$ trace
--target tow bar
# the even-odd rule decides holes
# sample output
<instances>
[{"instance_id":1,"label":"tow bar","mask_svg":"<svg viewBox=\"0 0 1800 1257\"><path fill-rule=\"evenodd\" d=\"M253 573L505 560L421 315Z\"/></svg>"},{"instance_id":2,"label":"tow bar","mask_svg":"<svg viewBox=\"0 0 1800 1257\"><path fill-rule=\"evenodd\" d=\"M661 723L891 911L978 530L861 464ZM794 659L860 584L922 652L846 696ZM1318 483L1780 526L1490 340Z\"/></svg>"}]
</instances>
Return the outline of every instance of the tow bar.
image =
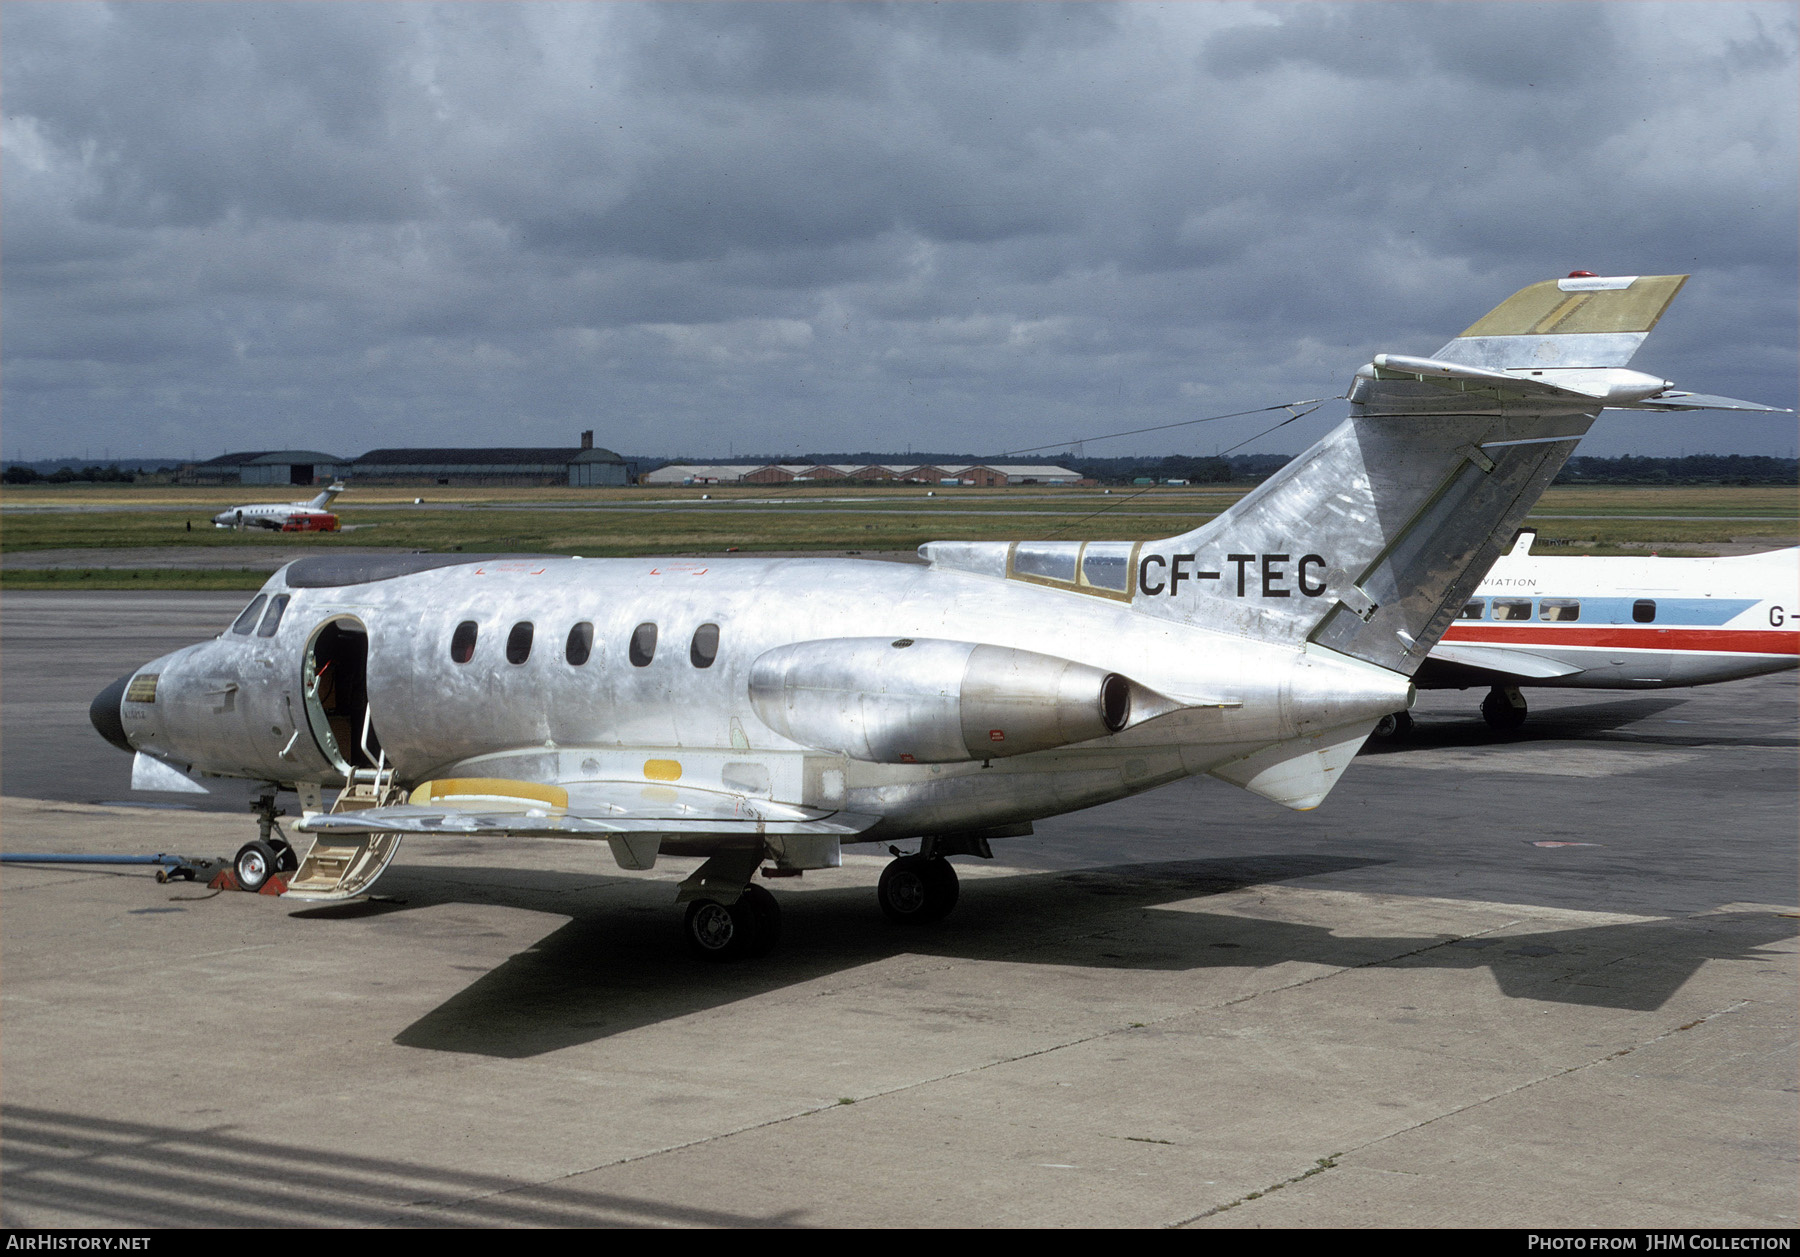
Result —
<instances>
[{"instance_id":1,"label":"tow bar","mask_svg":"<svg viewBox=\"0 0 1800 1257\"><path fill-rule=\"evenodd\" d=\"M0 853L0 863L95 865L157 865L156 882L163 883L178 879L187 881L204 880L211 882L220 874L229 871L229 860L213 858L195 858L163 853L137 856L56 853Z\"/></svg>"}]
</instances>

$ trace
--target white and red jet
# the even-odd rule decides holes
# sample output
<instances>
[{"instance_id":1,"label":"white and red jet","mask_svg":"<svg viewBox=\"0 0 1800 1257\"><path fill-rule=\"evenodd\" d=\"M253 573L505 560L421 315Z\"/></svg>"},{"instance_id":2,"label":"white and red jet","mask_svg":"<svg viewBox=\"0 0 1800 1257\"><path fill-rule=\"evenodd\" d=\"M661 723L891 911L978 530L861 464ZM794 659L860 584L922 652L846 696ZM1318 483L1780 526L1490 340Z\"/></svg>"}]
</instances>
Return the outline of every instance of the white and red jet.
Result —
<instances>
[{"instance_id":1,"label":"white and red jet","mask_svg":"<svg viewBox=\"0 0 1800 1257\"><path fill-rule=\"evenodd\" d=\"M1720 558L1544 556L1531 554L1535 531L1523 530L1510 552L1497 561L1413 679L1419 688L1492 687L1481 710L1494 728L1515 729L1527 718L1521 687L1628 689L1687 687L1745 678L1800 667L1800 548ZM1402 732L1411 719L1399 713L1390 732Z\"/></svg>"},{"instance_id":2,"label":"white and red jet","mask_svg":"<svg viewBox=\"0 0 1800 1257\"><path fill-rule=\"evenodd\" d=\"M279 531L339 531L339 517L325 508L346 488L342 483L333 483L312 499L298 502L251 504L232 507L215 515L211 520L215 527L226 528L256 527Z\"/></svg>"}]
</instances>

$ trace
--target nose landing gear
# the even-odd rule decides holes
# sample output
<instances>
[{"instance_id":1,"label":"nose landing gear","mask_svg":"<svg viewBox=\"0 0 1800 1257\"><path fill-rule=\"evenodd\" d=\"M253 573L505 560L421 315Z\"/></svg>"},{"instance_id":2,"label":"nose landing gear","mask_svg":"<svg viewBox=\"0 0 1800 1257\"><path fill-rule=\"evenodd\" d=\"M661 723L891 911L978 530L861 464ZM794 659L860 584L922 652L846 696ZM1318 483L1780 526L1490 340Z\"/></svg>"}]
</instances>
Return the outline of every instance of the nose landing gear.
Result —
<instances>
[{"instance_id":1,"label":"nose landing gear","mask_svg":"<svg viewBox=\"0 0 1800 1257\"><path fill-rule=\"evenodd\" d=\"M276 808L273 794L261 796L251 804L251 810L258 817L259 837L248 842L239 849L233 860L233 873L240 887L249 892L259 891L276 873L292 872L298 865L297 858L275 819L286 814L284 809Z\"/></svg>"}]
</instances>

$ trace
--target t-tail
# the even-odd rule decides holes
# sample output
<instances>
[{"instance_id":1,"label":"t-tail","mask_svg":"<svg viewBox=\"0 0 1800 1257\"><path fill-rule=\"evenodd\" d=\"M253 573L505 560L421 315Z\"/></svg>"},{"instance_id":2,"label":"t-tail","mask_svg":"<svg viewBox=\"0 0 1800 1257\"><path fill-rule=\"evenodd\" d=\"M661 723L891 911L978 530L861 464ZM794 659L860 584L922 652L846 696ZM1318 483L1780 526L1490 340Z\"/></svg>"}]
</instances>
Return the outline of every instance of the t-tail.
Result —
<instances>
[{"instance_id":1,"label":"t-tail","mask_svg":"<svg viewBox=\"0 0 1800 1257\"><path fill-rule=\"evenodd\" d=\"M1315 645L1409 676L1415 673L1603 408L1769 410L1775 408L1680 392L1668 381L1625 368L1687 276L1599 277L1579 274L1522 289L1428 359L1381 354L1356 373L1349 395L1353 413L1343 424L1217 518L1186 534L1142 545L1137 554L1133 602L1144 613L1264 641Z\"/></svg>"},{"instance_id":2,"label":"t-tail","mask_svg":"<svg viewBox=\"0 0 1800 1257\"><path fill-rule=\"evenodd\" d=\"M334 482L305 505L310 509L321 510L325 509L335 497L344 491L345 485L341 482Z\"/></svg>"}]
</instances>

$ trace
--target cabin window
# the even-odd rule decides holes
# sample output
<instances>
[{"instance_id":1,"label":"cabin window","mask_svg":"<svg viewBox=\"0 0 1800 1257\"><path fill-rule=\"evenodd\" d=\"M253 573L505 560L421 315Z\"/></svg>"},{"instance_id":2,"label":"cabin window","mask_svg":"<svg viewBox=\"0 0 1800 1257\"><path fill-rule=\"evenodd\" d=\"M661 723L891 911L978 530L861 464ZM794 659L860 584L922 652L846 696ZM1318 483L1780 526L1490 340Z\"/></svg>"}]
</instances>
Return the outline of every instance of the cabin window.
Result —
<instances>
[{"instance_id":1,"label":"cabin window","mask_svg":"<svg viewBox=\"0 0 1800 1257\"><path fill-rule=\"evenodd\" d=\"M696 629L691 642L690 651L690 661L695 668L709 668L715 660L718 652L719 636L719 626L715 623L705 623Z\"/></svg>"},{"instance_id":2,"label":"cabin window","mask_svg":"<svg viewBox=\"0 0 1800 1257\"><path fill-rule=\"evenodd\" d=\"M516 665L525 663L530 655L534 633L533 622L517 622L512 628L507 639L505 654L509 663Z\"/></svg>"},{"instance_id":3,"label":"cabin window","mask_svg":"<svg viewBox=\"0 0 1800 1257\"><path fill-rule=\"evenodd\" d=\"M1651 599L1634 600L1632 608L1632 617L1634 622L1645 623L1654 622L1656 617L1656 601Z\"/></svg>"},{"instance_id":4,"label":"cabin window","mask_svg":"<svg viewBox=\"0 0 1800 1257\"><path fill-rule=\"evenodd\" d=\"M472 659L478 636L478 627L475 621L467 620L458 624L453 633L450 646L450 655L453 661L459 664L466 664Z\"/></svg>"},{"instance_id":5,"label":"cabin window","mask_svg":"<svg viewBox=\"0 0 1800 1257\"><path fill-rule=\"evenodd\" d=\"M292 597L288 595L278 595L272 599L257 630L257 636L261 638L272 638L276 634L286 608Z\"/></svg>"},{"instance_id":6,"label":"cabin window","mask_svg":"<svg viewBox=\"0 0 1800 1257\"><path fill-rule=\"evenodd\" d=\"M231 632L241 635L248 635L256 624L268 596L259 594L249 604L231 626Z\"/></svg>"},{"instance_id":7,"label":"cabin window","mask_svg":"<svg viewBox=\"0 0 1800 1257\"><path fill-rule=\"evenodd\" d=\"M1483 618L1485 607L1485 599L1475 599L1468 602L1460 612L1458 618L1465 620L1479 620Z\"/></svg>"},{"instance_id":8,"label":"cabin window","mask_svg":"<svg viewBox=\"0 0 1800 1257\"><path fill-rule=\"evenodd\" d=\"M1539 619L1543 621L1564 622L1577 621L1580 617L1580 604L1579 600L1559 599L1545 599L1540 602Z\"/></svg>"},{"instance_id":9,"label":"cabin window","mask_svg":"<svg viewBox=\"0 0 1800 1257\"><path fill-rule=\"evenodd\" d=\"M570 629L565 646L565 658L571 666L582 666L590 659L593 637L593 624L585 621L576 624Z\"/></svg>"},{"instance_id":10,"label":"cabin window","mask_svg":"<svg viewBox=\"0 0 1800 1257\"><path fill-rule=\"evenodd\" d=\"M1493 605L1493 620L1530 620L1532 611L1532 605L1530 600L1495 599Z\"/></svg>"},{"instance_id":11,"label":"cabin window","mask_svg":"<svg viewBox=\"0 0 1800 1257\"><path fill-rule=\"evenodd\" d=\"M658 631L655 623L640 623L634 630L629 643L629 662L636 667L644 667L649 665L654 657Z\"/></svg>"}]
</instances>

